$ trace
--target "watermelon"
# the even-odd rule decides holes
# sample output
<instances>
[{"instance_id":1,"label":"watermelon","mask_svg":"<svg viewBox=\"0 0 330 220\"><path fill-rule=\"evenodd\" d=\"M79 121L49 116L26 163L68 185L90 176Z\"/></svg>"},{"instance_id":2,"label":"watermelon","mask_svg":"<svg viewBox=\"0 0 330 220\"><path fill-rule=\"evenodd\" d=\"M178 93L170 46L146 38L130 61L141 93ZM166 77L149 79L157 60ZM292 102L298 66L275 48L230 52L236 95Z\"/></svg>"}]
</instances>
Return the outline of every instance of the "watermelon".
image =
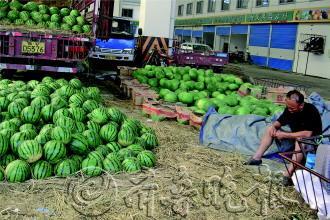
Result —
<instances>
[{"instance_id":1,"label":"watermelon","mask_svg":"<svg viewBox=\"0 0 330 220\"><path fill-rule=\"evenodd\" d=\"M95 109L88 115L89 119L97 123L101 124L105 124L108 120L107 112L106 108L100 107L102 108L97 108Z\"/></svg>"},{"instance_id":2,"label":"watermelon","mask_svg":"<svg viewBox=\"0 0 330 220\"><path fill-rule=\"evenodd\" d=\"M37 3L32 1L29 2L23 6L23 9L31 12L36 11L38 11L39 8Z\"/></svg>"},{"instance_id":3,"label":"watermelon","mask_svg":"<svg viewBox=\"0 0 330 220\"><path fill-rule=\"evenodd\" d=\"M56 164L54 171L55 175L59 177L66 177L71 175L77 172L78 171L78 167L76 166L76 162L71 159L66 159Z\"/></svg>"},{"instance_id":4,"label":"watermelon","mask_svg":"<svg viewBox=\"0 0 330 220\"><path fill-rule=\"evenodd\" d=\"M50 21L51 17L49 14L43 14L42 16L42 20L46 22L49 21Z\"/></svg>"},{"instance_id":5,"label":"watermelon","mask_svg":"<svg viewBox=\"0 0 330 220\"><path fill-rule=\"evenodd\" d=\"M8 182L23 182L27 180L30 177L31 173L29 164L27 162L20 160L14 160L8 164L5 170L5 175Z\"/></svg>"},{"instance_id":6,"label":"watermelon","mask_svg":"<svg viewBox=\"0 0 330 220\"><path fill-rule=\"evenodd\" d=\"M41 112L39 107L29 106L27 107L25 107L21 112L21 118L24 123L29 123L33 124L39 121L41 116Z\"/></svg>"},{"instance_id":7,"label":"watermelon","mask_svg":"<svg viewBox=\"0 0 330 220\"><path fill-rule=\"evenodd\" d=\"M67 151L65 146L62 142L54 140L51 140L46 143L44 147L44 155L43 155L46 160L52 164L58 163L61 159L65 158L66 156Z\"/></svg>"},{"instance_id":8,"label":"watermelon","mask_svg":"<svg viewBox=\"0 0 330 220\"><path fill-rule=\"evenodd\" d=\"M42 148L40 144L37 141L33 140L26 140L25 142L24 140L18 149L18 154L20 158L21 159L27 161L28 163L32 163L40 159L42 155Z\"/></svg>"},{"instance_id":9,"label":"watermelon","mask_svg":"<svg viewBox=\"0 0 330 220\"><path fill-rule=\"evenodd\" d=\"M0 167L0 181L3 181L5 178L5 173L2 167Z\"/></svg>"},{"instance_id":10,"label":"watermelon","mask_svg":"<svg viewBox=\"0 0 330 220\"><path fill-rule=\"evenodd\" d=\"M10 103L10 101L5 97L0 97L0 111L8 110L7 109L7 108Z\"/></svg>"},{"instance_id":11,"label":"watermelon","mask_svg":"<svg viewBox=\"0 0 330 220\"><path fill-rule=\"evenodd\" d=\"M127 172L132 173L137 172L141 170L141 166L137 158L133 157L129 157L125 159L124 160L122 163L123 169Z\"/></svg>"},{"instance_id":12,"label":"watermelon","mask_svg":"<svg viewBox=\"0 0 330 220\"><path fill-rule=\"evenodd\" d=\"M11 129L2 129L1 131L0 129L0 134L4 135L5 137L9 137L13 136L16 132L15 130Z\"/></svg>"},{"instance_id":13,"label":"watermelon","mask_svg":"<svg viewBox=\"0 0 330 220\"><path fill-rule=\"evenodd\" d=\"M61 25L61 29L67 31L71 31L72 27L71 29L71 26L65 23L62 23Z\"/></svg>"},{"instance_id":14,"label":"watermelon","mask_svg":"<svg viewBox=\"0 0 330 220\"><path fill-rule=\"evenodd\" d=\"M128 146L134 143L136 136L135 132L131 129L125 128L127 129L121 129L118 133L118 143L123 146Z\"/></svg>"},{"instance_id":15,"label":"watermelon","mask_svg":"<svg viewBox=\"0 0 330 220\"><path fill-rule=\"evenodd\" d=\"M67 8L62 8L60 11L61 16L64 17L69 15L70 14L70 10Z\"/></svg>"},{"instance_id":16,"label":"watermelon","mask_svg":"<svg viewBox=\"0 0 330 220\"><path fill-rule=\"evenodd\" d=\"M63 117L70 117L71 115L69 110L65 108L60 108L62 109L58 109L53 115L53 122L55 122L59 119Z\"/></svg>"},{"instance_id":17,"label":"watermelon","mask_svg":"<svg viewBox=\"0 0 330 220\"><path fill-rule=\"evenodd\" d=\"M123 148L121 149L117 152L116 152L118 156L118 158L121 162L122 161L125 159L130 157L134 157L135 155L135 153L131 150L127 148Z\"/></svg>"},{"instance_id":18,"label":"watermelon","mask_svg":"<svg viewBox=\"0 0 330 220\"><path fill-rule=\"evenodd\" d=\"M105 145L111 152L118 152L121 148L121 146L116 142L111 142Z\"/></svg>"},{"instance_id":19,"label":"watermelon","mask_svg":"<svg viewBox=\"0 0 330 220\"><path fill-rule=\"evenodd\" d=\"M36 132L36 127L32 124L24 124L22 125L21 125L19 129L20 131L31 130L35 130Z\"/></svg>"},{"instance_id":20,"label":"watermelon","mask_svg":"<svg viewBox=\"0 0 330 220\"><path fill-rule=\"evenodd\" d=\"M75 132L78 133L83 133L81 132L85 131L85 124L82 122L75 122Z\"/></svg>"},{"instance_id":21,"label":"watermelon","mask_svg":"<svg viewBox=\"0 0 330 220\"><path fill-rule=\"evenodd\" d=\"M25 22L21 19L17 19L14 21L15 25L23 25Z\"/></svg>"},{"instance_id":22,"label":"watermelon","mask_svg":"<svg viewBox=\"0 0 330 220\"><path fill-rule=\"evenodd\" d=\"M18 127L14 122L7 120L0 123L0 129L10 129L17 130L18 128Z\"/></svg>"},{"instance_id":23,"label":"watermelon","mask_svg":"<svg viewBox=\"0 0 330 220\"><path fill-rule=\"evenodd\" d=\"M72 138L69 146L71 151L75 154L83 155L87 154L88 150L88 141L86 137L84 135L80 134L75 134L71 136L73 137Z\"/></svg>"},{"instance_id":24,"label":"watermelon","mask_svg":"<svg viewBox=\"0 0 330 220\"><path fill-rule=\"evenodd\" d=\"M79 171L81 168L81 164L83 160L82 156L77 155L73 155L70 159L75 163L75 165Z\"/></svg>"},{"instance_id":25,"label":"watermelon","mask_svg":"<svg viewBox=\"0 0 330 220\"><path fill-rule=\"evenodd\" d=\"M55 121L54 125L59 126L63 128L68 129L70 131L72 131L74 129L75 125L75 121L72 119L68 117L64 116L63 116L59 118Z\"/></svg>"},{"instance_id":26,"label":"watermelon","mask_svg":"<svg viewBox=\"0 0 330 220\"><path fill-rule=\"evenodd\" d=\"M73 120L83 122L85 120L85 116L86 114L84 110L82 109L84 108L75 107L74 108L70 108L69 111L72 114L70 114L72 119L75 119Z\"/></svg>"},{"instance_id":27,"label":"watermelon","mask_svg":"<svg viewBox=\"0 0 330 220\"><path fill-rule=\"evenodd\" d=\"M53 170L52 166L49 162L41 160L39 161L37 161L34 165L33 163L32 170L32 177L35 179L44 179L49 177L52 176L52 172Z\"/></svg>"},{"instance_id":28,"label":"watermelon","mask_svg":"<svg viewBox=\"0 0 330 220\"><path fill-rule=\"evenodd\" d=\"M145 146L144 147L149 150L154 148L154 147L158 146L158 140L156 135L151 133L146 133L141 136L141 137L143 140L145 144Z\"/></svg>"},{"instance_id":29,"label":"watermelon","mask_svg":"<svg viewBox=\"0 0 330 220\"><path fill-rule=\"evenodd\" d=\"M26 26L31 27L35 27L36 24L35 23L33 20L30 19L26 21L25 24Z\"/></svg>"},{"instance_id":30,"label":"watermelon","mask_svg":"<svg viewBox=\"0 0 330 220\"><path fill-rule=\"evenodd\" d=\"M59 23L61 19L60 15L57 14L53 14L51 17L51 22Z\"/></svg>"},{"instance_id":31,"label":"watermelon","mask_svg":"<svg viewBox=\"0 0 330 220\"><path fill-rule=\"evenodd\" d=\"M10 139L10 143L11 149L14 154L18 154L18 149L22 143L23 141L33 139L28 135L30 134L24 131L21 132L15 133Z\"/></svg>"},{"instance_id":32,"label":"watermelon","mask_svg":"<svg viewBox=\"0 0 330 220\"><path fill-rule=\"evenodd\" d=\"M104 160L104 157L102 153L98 151L96 151L96 150L91 152L86 156L89 158L94 158L100 161Z\"/></svg>"},{"instance_id":33,"label":"watermelon","mask_svg":"<svg viewBox=\"0 0 330 220\"><path fill-rule=\"evenodd\" d=\"M8 19L10 19L10 21L14 22L15 20L19 18L20 15L18 11L14 10L10 11L9 11L7 15Z\"/></svg>"},{"instance_id":34,"label":"watermelon","mask_svg":"<svg viewBox=\"0 0 330 220\"><path fill-rule=\"evenodd\" d=\"M44 121L48 122L52 121L54 112L55 110L53 106L54 105L49 104L44 106L43 106L41 110L41 116Z\"/></svg>"},{"instance_id":35,"label":"watermelon","mask_svg":"<svg viewBox=\"0 0 330 220\"><path fill-rule=\"evenodd\" d=\"M8 137L7 137L2 134L0 134L0 156L2 156L6 154L8 150L9 146L9 141Z\"/></svg>"},{"instance_id":36,"label":"watermelon","mask_svg":"<svg viewBox=\"0 0 330 220\"><path fill-rule=\"evenodd\" d=\"M111 150L106 146L104 145L100 145L94 150L102 154L103 157L107 156L110 152L111 154Z\"/></svg>"},{"instance_id":37,"label":"watermelon","mask_svg":"<svg viewBox=\"0 0 330 220\"><path fill-rule=\"evenodd\" d=\"M97 102L94 100L86 100L83 104L83 106L82 106L85 111L86 112L88 113L93 111L95 109L99 108L99 106L98 102Z\"/></svg>"},{"instance_id":38,"label":"watermelon","mask_svg":"<svg viewBox=\"0 0 330 220\"><path fill-rule=\"evenodd\" d=\"M67 128L62 127L58 126L57 126L52 130L51 135L52 139L58 141L65 143L63 144L68 144L71 140L71 131Z\"/></svg>"},{"instance_id":39,"label":"watermelon","mask_svg":"<svg viewBox=\"0 0 330 220\"><path fill-rule=\"evenodd\" d=\"M39 12L42 14L48 14L49 12L49 7L45 5L41 4L37 7L39 7Z\"/></svg>"},{"instance_id":40,"label":"watermelon","mask_svg":"<svg viewBox=\"0 0 330 220\"><path fill-rule=\"evenodd\" d=\"M93 30L92 29L90 25L83 25L82 28L83 33L89 33Z\"/></svg>"},{"instance_id":41,"label":"watermelon","mask_svg":"<svg viewBox=\"0 0 330 220\"><path fill-rule=\"evenodd\" d=\"M75 10L71 10L70 15L71 16L75 17L75 18L79 16L80 14L80 12L78 10L74 9Z\"/></svg>"},{"instance_id":42,"label":"watermelon","mask_svg":"<svg viewBox=\"0 0 330 220\"><path fill-rule=\"evenodd\" d=\"M103 161L103 166L105 170L111 173L117 173L122 170L122 166L120 161L118 160L120 159L114 158L112 156L110 157L106 157Z\"/></svg>"},{"instance_id":43,"label":"watermelon","mask_svg":"<svg viewBox=\"0 0 330 220\"><path fill-rule=\"evenodd\" d=\"M103 140L107 142L111 142L116 140L117 139L117 135L118 131L116 126L112 124L107 124L103 126L102 127L100 130L100 135Z\"/></svg>"},{"instance_id":44,"label":"watermelon","mask_svg":"<svg viewBox=\"0 0 330 220\"><path fill-rule=\"evenodd\" d=\"M97 159L92 157L88 157L82 161L82 171L85 175L90 176L97 176L101 174L102 172L102 161L100 161Z\"/></svg>"},{"instance_id":45,"label":"watermelon","mask_svg":"<svg viewBox=\"0 0 330 220\"><path fill-rule=\"evenodd\" d=\"M38 12L32 12L31 14L31 18L37 23L44 21L43 20L43 14L42 14Z\"/></svg>"},{"instance_id":46,"label":"watermelon","mask_svg":"<svg viewBox=\"0 0 330 220\"><path fill-rule=\"evenodd\" d=\"M82 107L85 100L85 96L84 98L83 94L79 93L77 93L73 95L69 98L69 103L72 104L76 105L74 106L77 107ZM86 111L86 109L82 109L85 111Z\"/></svg>"},{"instance_id":47,"label":"watermelon","mask_svg":"<svg viewBox=\"0 0 330 220\"><path fill-rule=\"evenodd\" d=\"M23 8L23 4L21 4L18 0L14 0L10 2L9 5L10 9L12 10L19 11Z\"/></svg>"},{"instance_id":48,"label":"watermelon","mask_svg":"<svg viewBox=\"0 0 330 220\"><path fill-rule=\"evenodd\" d=\"M126 117L121 111L116 108L115 108L112 107L107 109L108 116L111 121L115 121L116 123L120 124Z\"/></svg>"},{"instance_id":49,"label":"watermelon","mask_svg":"<svg viewBox=\"0 0 330 220\"><path fill-rule=\"evenodd\" d=\"M60 28L60 24L56 22L53 22L51 21L48 26L51 30L61 29Z\"/></svg>"},{"instance_id":50,"label":"watermelon","mask_svg":"<svg viewBox=\"0 0 330 220\"><path fill-rule=\"evenodd\" d=\"M85 18L83 16L79 16L76 18L77 24L81 26L85 24Z\"/></svg>"},{"instance_id":51,"label":"watermelon","mask_svg":"<svg viewBox=\"0 0 330 220\"><path fill-rule=\"evenodd\" d=\"M135 155L137 155L141 152L145 150L141 145L137 144L134 144L130 145L126 148L129 149L134 152Z\"/></svg>"},{"instance_id":52,"label":"watermelon","mask_svg":"<svg viewBox=\"0 0 330 220\"><path fill-rule=\"evenodd\" d=\"M75 33L82 33L83 32L81 26L79 25L75 25L72 27L72 31Z\"/></svg>"},{"instance_id":53,"label":"watermelon","mask_svg":"<svg viewBox=\"0 0 330 220\"><path fill-rule=\"evenodd\" d=\"M91 130L87 130L83 132L83 134L87 139L89 146L92 149L94 149L101 144L101 139L99 135L99 134Z\"/></svg>"},{"instance_id":54,"label":"watermelon","mask_svg":"<svg viewBox=\"0 0 330 220\"><path fill-rule=\"evenodd\" d=\"M145 151L141 151L137 156L137 160L138 159L140 164L142 165L140 166L150 167L154 167L156 162L156 157L153 152L152 152L148 150L143 150Z\"/></svg>"},{"instance_id":55,"label":"watermelon","mask_svg":"<svg viewBox=\"0 0 330 220\"><path fill-rule=\"evenodd\" d=\"M36 141L41 145L43 145L47 143L50 139L48 135L46 134L40 134L36 136L34 140Z\"/></svg>"},{"instance_id":56,"label":"watermelon","mask_svg":"<svg viewBox=\"0 0 330 220\"><path fill-rule=\"evenodd\" d=\"M99 133L101 128L101 126L97 123L92 121L88 121L87 123L87 127L88 129L97 133Z\"/></svg>"},{"instance_id":57,"label":"watermelon","mask_svg":"<svg viewBox=\"0 0 330 220\"><path fill-rule=\"evenodd\" d=\"M72 16L65 16L63 19L64 22L70 26L74 26L76 23L76 18Z\"/></svg>"},{"instance_id":58,"label":"watermelon","mask_svg":"<svg viewBox=\"0 0 330 220\"><path fill-rule=\"evenodd\" d=\"M0 166L5 167L11 162L15 160L17 158L12 154L7 154L3 156L0 158Z\"/></svg>"},{"instance_id":59,"label":"watermelon","mask_svg":"<svg viewBox=\"0 0 330 220\"><path fill-rule=\"evenodd\" d=\"M58 14L59 14L60 11L59 10L57 7L51 7L50 6L49 11L51 15Z\"/></svg>"}]
</instances>

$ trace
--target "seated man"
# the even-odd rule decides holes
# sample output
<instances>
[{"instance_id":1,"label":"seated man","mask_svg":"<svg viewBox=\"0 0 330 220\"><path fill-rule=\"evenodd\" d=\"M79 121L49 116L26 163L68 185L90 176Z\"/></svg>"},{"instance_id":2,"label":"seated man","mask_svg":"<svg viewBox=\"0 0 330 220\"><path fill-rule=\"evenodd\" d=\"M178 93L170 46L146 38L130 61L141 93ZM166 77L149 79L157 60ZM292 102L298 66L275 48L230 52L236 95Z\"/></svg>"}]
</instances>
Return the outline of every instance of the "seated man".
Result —
<instances>
[{"instance_id":1,"label":"seated man","mask_svg":"<svg viewBox=\"0 0 330 220\"><path fill-rule=\"evenodd\" d=\"M292 139L296 140L300 138L304 138L323 134L322 133L322 123L320 115L316 107L308 103L304 103L304 97L298 90L294 90L287 93L285 103L286 101L286 107L284 111L280 117L272 125L267 128L265 133L262 139L259 147L255 154L248 161L243 164L248 165L260 165L262 162L261 158L265 152L269 147L272 143L274 139ZM283 173L283 185L292 185L291 177L294 171L294 167L293 164L290 164L287 171ZM292 159L301 164L303 157L302 153L294 155ZM292 132L285 132L280 130L281 126L289 125ZM295 141L295 151L299 151L301 150L297 141Z\"/></svg>"}]
</instances>

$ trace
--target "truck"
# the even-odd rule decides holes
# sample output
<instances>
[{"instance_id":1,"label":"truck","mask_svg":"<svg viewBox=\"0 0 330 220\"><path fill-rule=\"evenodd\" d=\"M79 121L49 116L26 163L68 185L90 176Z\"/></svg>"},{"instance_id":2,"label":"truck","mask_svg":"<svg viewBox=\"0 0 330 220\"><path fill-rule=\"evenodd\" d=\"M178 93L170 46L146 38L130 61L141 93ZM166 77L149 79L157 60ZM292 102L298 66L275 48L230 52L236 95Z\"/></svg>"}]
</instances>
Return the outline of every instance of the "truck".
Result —
<instances>
[{"instance_id":1,"label":"truck","mask_svg":"<svg viewBox=\"0 0 330 220\"><path fill-rule=\"evenodd\" d=\"M87 21L92 24L92 33L88 34L77 34L53 30L42 30L12 26L9 27L1 25L0 30L0 68L4 74L12 74L18 70L44 71L75 74L83 70L83 66L82 64L88 56L90 50L95 43L96 23L96 0L73 0L71 7L80 11ZM24 4L30 1L19 1Z\"/></svg>"}]
</instances>

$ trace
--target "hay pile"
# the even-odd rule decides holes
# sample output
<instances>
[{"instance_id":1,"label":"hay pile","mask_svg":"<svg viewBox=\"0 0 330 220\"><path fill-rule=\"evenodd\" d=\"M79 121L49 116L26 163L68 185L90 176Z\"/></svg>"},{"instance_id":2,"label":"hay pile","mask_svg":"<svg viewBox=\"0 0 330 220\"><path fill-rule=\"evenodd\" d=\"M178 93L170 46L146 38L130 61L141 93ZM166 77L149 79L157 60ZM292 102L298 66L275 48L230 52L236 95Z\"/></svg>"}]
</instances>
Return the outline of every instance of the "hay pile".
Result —
<instances>
[{"instance_id":1,"label":"hay pile","mask_svg":"<svg viewBox=\"0 0 330 220\"><path fill-rule=\"evenodd\" d=\"M292 188L280 188L278 184L278 174L268 174L268 169L252 170L242 165L243 158L238 154L222 152L203 147L198 145L198 131L189 126L180 125L173 121L153 122L142 116L140 110L133 108L128 101L113 101L111 95L107 95L107 104L119 107L127 114L135 117L154 128L161 144L157 150L158 162L157 169L133 175L124 174L108 175L92 179L86 179L78 176L66 179L51 178L45 181L36 181L32 180L22 184L13 184L1 183L0 188L0 219L7 219L27 217L37 217L51 219L88 219L94 217L98 219L180 219L184 218L200 220L207 219L292 219L295 215L302 219L315 219L315 213L309 210Z\"/></svg>"}]
</instances>

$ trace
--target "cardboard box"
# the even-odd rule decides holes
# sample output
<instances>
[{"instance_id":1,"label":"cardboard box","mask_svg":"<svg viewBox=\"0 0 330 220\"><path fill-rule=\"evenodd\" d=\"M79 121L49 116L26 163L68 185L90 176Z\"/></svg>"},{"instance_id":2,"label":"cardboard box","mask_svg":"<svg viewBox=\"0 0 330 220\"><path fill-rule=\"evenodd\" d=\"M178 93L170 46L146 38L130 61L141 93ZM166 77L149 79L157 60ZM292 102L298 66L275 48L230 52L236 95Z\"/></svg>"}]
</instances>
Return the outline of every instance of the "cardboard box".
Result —
<instances>
[{"instance_id":1,"label":"cardboard box","mask_svg":"<svg viewBox=\"0 0 330 220\"><path fill-rule=\"evenodd\" d=\"M124 66L118 66L119 71L119 75L122 76L132 76L132 73L139 68L134 67Z\"/></svg>"},{"instance_id":2,"label":"cardboard box","mask_svg":"<svg viewBox=\"0 0 330 220\"><path fill-rule=\"evenodd\" d=\"M275 103L280 104L285 104L285 102L286 94L290 91L296 89L293 87L279 87L277 88L267 88L267 90L266 99L267 99ZM307 98L305 92L303 91L299 91L304 95L305 99Z\"/></svg>"}]
</instances>

